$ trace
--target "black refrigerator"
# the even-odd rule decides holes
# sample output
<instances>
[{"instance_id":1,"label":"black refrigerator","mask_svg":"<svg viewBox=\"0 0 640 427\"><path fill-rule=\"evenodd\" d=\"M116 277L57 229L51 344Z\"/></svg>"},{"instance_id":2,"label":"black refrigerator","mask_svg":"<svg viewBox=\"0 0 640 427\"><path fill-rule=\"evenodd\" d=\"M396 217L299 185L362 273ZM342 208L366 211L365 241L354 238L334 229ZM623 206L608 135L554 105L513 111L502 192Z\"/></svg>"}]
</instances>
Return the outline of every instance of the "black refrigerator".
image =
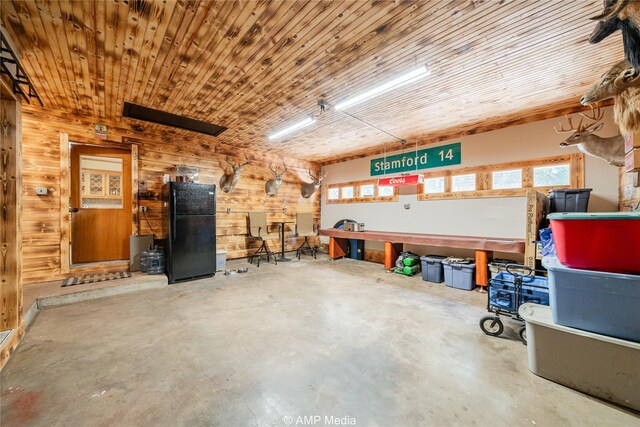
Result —
<instances>
[{"instance_id":1,"label":"black refrigerator","mask_svg":"<svg viewBox=\"0 0 640 427\"><path fill-rule=\"evenodd\" d=\"M216 218L215 185L190 183L172 182L163 185L163 228L166 272L170 283L195 279L214 275L216 268Z\"/></svg>"}]
</instances>

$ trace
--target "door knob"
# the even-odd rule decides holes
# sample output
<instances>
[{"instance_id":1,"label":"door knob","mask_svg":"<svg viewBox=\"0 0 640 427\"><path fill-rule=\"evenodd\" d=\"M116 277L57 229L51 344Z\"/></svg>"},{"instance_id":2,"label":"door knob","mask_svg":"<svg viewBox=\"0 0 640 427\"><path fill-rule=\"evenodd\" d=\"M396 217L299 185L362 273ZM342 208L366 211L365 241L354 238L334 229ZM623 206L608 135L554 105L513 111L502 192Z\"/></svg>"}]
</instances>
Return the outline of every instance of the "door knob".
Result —
<instances>
[{"instance_id":1,"label":"door knob","mask_svg":"<svg viewBox=\"0 0 640 427\"><path fill-rule=\"evenodd\" d=\"M75 213L78 212L79 209L77 208L69 208L69 212Z\"/></svg>"}]
</instances>

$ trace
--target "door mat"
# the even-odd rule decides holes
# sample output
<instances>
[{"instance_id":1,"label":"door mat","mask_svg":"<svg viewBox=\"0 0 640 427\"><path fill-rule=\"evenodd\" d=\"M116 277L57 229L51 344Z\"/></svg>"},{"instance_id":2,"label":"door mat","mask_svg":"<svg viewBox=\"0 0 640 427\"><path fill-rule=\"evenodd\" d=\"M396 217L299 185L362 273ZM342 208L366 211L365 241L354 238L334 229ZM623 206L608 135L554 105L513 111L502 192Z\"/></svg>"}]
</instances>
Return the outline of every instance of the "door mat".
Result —
<instances>
[{"instance_id":1,"label":"door mat","mask_svg":"<svg viewBox=\"0 0 640 427\"><path fill-rule=\"evenodd\" d=\"M79 276L73 277L67 279L63 282L62 287L72 286L76 285L93 283L102 282L106 281L131 277L131 272L109 272L111 273L89 274L83 274Z\"/></svg>"}]
</instances>

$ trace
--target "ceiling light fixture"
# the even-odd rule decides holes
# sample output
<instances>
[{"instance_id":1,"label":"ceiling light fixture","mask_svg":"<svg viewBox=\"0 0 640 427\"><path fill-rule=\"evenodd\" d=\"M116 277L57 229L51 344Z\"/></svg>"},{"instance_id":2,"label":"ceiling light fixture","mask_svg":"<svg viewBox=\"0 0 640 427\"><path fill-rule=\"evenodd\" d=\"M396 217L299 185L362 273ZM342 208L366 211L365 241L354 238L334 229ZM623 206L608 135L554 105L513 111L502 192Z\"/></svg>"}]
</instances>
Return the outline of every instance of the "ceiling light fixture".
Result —
<instances>
[{"instance_id":1,"label":"ceiling light fixture","mask_svg":"<svg viewBox=\"0 0 640 427\"><path fill-rule=\"evenodd\" d=\"M273 140L281 137L285 135L293 132L310 125L316 121L313 117L308 116L303 120L281 130L275 132L268 136L268 140Z\"/></svg>"},{"instance_id":2,"label":"ceiling light fixture","mask_svg":"<svg viewBox=\"0 0 640 427\"><path fill-rule=\"evenodd\" d=\"M356 105L380 95L415 81L430 74L430 73L426 65L422 65L422 66L414 70L389 81L367 91L338 103L335 105L335 109L340 110Z\"/></svg>"}]
</instances>

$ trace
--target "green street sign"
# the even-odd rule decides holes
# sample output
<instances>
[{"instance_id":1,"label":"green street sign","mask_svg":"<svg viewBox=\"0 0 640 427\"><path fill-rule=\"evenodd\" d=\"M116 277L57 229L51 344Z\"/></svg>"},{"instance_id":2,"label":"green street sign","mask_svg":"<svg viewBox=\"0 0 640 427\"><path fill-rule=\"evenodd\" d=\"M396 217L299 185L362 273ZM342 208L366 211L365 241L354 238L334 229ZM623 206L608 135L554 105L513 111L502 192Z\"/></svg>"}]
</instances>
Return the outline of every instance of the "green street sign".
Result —
<instances>
[{"instance_id":1,"label":"green street sign","mask_svg":"<svg viewBox=\"0 0 640 427\"><path fill-rule=\"evenodd\" d=\"M446 145L414 151L407 153L372 159L370 165L370 175L373 176L394 173L419 170L459 164L461 163L461 143L455 143Z\"/></svg>"}]
</instances>

